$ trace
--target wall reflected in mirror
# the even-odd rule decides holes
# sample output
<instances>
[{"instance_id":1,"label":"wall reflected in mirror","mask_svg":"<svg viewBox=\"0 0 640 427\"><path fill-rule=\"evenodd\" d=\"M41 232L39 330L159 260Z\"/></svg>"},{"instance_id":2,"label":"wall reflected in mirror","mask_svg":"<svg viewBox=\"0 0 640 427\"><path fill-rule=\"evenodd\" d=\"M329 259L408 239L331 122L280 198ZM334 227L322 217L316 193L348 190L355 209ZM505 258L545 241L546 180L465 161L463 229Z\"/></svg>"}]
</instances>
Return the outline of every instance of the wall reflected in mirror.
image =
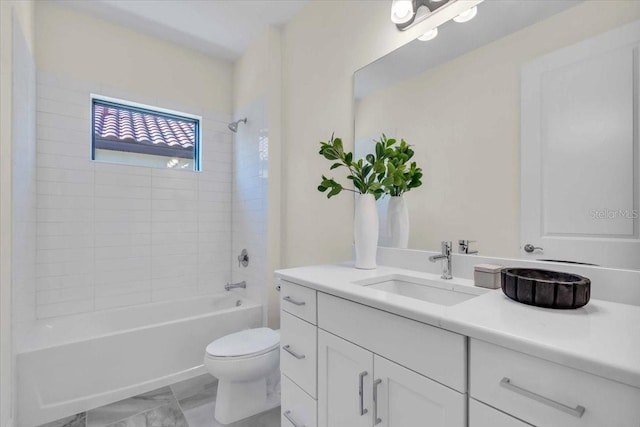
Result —
<instances>
[{"instance_id":1,"label":"wall reflected in mirror","mask_svg":"<svg viewBox=\"0 0 640 427\"><path fill-rule=\"evenodd\" d=\"M451 240L456 251L460 240L474 241L468 248L486 256L578 262L618 268L640 269L640 224L638 220L640 184L638 137L638 48L640 44L640 1L537 1L503 0L481 2L476 18L463 24L450 21L440 26L438 37L429 41L416 40L356 72L354 88L356 154L366 153L381 134L406 140L416 152L414 159L424 171L423 185L405 194L410 216L409 248L438 251L442 240ZM381 246L389 246L385 198L379 201Z\"/></svg>"}]
</instances>

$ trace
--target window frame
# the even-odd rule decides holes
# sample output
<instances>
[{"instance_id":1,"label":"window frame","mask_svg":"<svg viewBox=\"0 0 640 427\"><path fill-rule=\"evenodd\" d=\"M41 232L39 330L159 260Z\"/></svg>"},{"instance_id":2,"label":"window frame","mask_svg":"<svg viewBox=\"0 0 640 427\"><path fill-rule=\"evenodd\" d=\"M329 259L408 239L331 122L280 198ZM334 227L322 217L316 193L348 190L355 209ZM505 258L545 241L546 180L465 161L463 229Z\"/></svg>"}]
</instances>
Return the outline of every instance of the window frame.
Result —
<instances>
[{"instance_id":1,"label":"window frame","mask_svg":"<svg viewBox=\"0 0 640 427\"><path fill-rule=\"evenodd\" d=\"M195 123L194 136L194 147L193 156L194 166L191 170L197 172L201 171L201 135L202 117L197 115L177 111L135 102L94 94L90 95L91 149L90 157L92 161L111 163L112 162L96 159L95 109L96 104L105 105L110 107L127 109L146 114L150 114L176 120L189 121ZM177 157L174 150L166 147L148 147L151 149L138 151L132 150L124 150L116 149L110 150L125 153L133 153L147 155L166 157L168 158ZM140 166L133 163L118 163L117 164L136 166ZM119 142L111 142L115 146ZM152 166L141 166L144 167L154 167ZM109 150L109 148L103 148Z\"/></svg>"}]
</instances>

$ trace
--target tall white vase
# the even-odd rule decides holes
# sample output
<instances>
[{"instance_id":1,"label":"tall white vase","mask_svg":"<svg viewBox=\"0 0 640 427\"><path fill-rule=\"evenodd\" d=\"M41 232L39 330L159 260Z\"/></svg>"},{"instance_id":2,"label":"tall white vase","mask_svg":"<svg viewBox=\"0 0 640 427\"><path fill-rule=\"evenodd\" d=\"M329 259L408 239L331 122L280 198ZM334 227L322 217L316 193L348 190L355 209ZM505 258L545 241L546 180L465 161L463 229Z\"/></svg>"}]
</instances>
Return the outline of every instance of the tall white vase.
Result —
<instances>
[{"instance_id":1,"label":"tall white vase","mask_svg":"<svg viewBox=\"0 0 640 427\"><path fill-rule=\"evenodd\" d=\"M391 197L388 204L387 213L387 224L389 236L389 244L391 247L404 249L408 247L410 225L409 224L409 217L407 205L404 197L402 195Z\"/></svg>"},{"instance_id":2,"label":"tall white vase","mask_svg":"<svg viewBox=\"0 0 640 427\"><path fill-rule=\"evenodd\" d=\"M356 268L363 269L374 269L377 267L376 262L379 228L379 223L377 207L374 196L371 193L357 196L355 207L354 228L355 252L356 257L355 264Z\"/></svg>"}]
</instances>

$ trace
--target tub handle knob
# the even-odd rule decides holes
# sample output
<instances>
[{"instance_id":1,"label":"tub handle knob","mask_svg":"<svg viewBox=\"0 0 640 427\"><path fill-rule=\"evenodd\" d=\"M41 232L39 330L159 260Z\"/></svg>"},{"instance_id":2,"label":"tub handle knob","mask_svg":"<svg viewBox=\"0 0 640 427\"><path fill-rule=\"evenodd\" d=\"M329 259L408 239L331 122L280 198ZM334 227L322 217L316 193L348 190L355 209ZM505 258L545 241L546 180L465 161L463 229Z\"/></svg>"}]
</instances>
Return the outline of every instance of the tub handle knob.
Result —
<instances>
[{"instance_id":1,"label":"tub handle knob","mask_svg":"<svg viewBox=\"0 0 640 427\"><path fill-rule=\"evenodd\" d=\"M249 258L248 253L246 249L242 249L241 253L239 254L237 258L239 263L239 267L247 267L249 264Z\"/></svg>"}]
</instances>

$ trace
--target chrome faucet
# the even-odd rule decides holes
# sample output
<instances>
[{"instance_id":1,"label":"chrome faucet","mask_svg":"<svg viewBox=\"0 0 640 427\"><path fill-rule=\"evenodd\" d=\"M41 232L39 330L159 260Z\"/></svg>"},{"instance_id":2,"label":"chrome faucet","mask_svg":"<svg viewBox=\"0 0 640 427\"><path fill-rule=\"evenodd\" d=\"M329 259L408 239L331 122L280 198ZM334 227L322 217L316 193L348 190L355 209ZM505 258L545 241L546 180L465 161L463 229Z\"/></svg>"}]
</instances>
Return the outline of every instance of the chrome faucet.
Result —
<instances>
[{"instance_id":1,"label":"chrome faucet","mask_svg":"<svg viewBox=\"0 0 640 427\"><path fill-rule=\"evenodd\" d=\"M246 281L240 281L242 282L234 283L227 283L225 286L225 290L228 291L235 288L245 288L246 290Z\"/></svg>"},{"instance_id":2,"label":"chrome faucet","mask_svg":"<svg viewBox=\"0 0 640 427\"><path fill-rule=\"evenodd\" d=\"M429 257L429 261L434 262L441 260L443 261L442 266L442 272L441 279L452 279L451 250L453 244L449 241L441 241L441 254L435 255Z\"/></svg>"}]
</instances>

